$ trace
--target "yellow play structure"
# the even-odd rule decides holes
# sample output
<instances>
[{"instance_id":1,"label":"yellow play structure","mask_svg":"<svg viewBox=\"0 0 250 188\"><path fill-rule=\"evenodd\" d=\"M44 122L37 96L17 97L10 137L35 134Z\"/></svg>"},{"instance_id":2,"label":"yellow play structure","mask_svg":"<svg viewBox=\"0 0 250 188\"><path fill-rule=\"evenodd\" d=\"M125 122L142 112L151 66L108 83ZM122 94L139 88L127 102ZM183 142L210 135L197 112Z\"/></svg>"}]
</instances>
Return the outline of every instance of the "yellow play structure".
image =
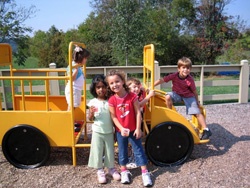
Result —
<instances>
[{"instance_id":1,"label":"yellow play structure","mask_svg":"<svg viewBox=\"0 0 250 188\"><path fill-rule=\"evenodd\" d=\"M81 135L87 138L87 124L92 122L87 122L86 97L86 82L83 86L82 102L80 107L67 112L67 103L64 95L55 96L50 94L50 80L62 81L71 83L71 106L73 106L72 83L72 75L58 76L54 76L50 73L55 72L66 71L61 69L50 69L28 70L24 69L18 70L13 68L12 63L12 50L10 44L0 44L0 66L9 66L10 72L10 76L4 76L0 75L0 84L4 82L10 82L11 88L11 94L13 109L7 109L2 107L2 95L0 95L0 142L2 147L2 151L7 160L16 167L26 169L38 167L45 164L49 157L51 147L68 147L72 149L72 162L75 167L76 163L76 148L90 147L90 143L80 143L79 140ZM156 94L146 106L145 114L143 119L145 138L145 149L150 161L156 165L161 166L170 166L182 164L187 160L192 152L194 144L200 144L208 142L210 140L200 140L202 130L194 116L190 121L177 112L174 107L168 110L165 106L164 92L159 90L155 90ZM144 47L143 83L145 88L149 88L154 89L154 46L151 44ZM70 42L69 47L69 70L72 71L72 57L73 47L76 45L86 48L85 44L77 42ZM45 92L41 94L33 91L33 82L38 80L44 82ZM33 76L31 72L41 72L44 76ZM75 131L74 123L80 124L80 131ZM83 68L84 75L87 75L85 64ZM19 76L23 73L30 76ZM16 91L16 87L20 87L20 91ZM201 108L204 115L205 115L205 109Z\"/></svg>"}]
</instances>

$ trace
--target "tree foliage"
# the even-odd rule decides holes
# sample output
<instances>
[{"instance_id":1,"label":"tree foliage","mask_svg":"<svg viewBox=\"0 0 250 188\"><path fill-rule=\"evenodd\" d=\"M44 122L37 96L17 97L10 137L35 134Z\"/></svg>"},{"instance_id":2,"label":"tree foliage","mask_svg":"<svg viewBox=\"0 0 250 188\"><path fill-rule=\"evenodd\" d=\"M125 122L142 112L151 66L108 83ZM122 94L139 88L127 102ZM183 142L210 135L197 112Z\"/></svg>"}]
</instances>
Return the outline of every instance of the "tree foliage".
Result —
<instances>
[{"instance_id":1,"label":"tree foliage","mask_svg":"<svg viewBox=\"0 0 250 188\"><path fill-rule=\"evenodd\" d=\"M109 19L102 13L95 15L93 12L85 22L79 25L80 41L84 42L87 46L87 48L91 53L90 59L88 61L88 66L101 66L116 65L116 61L113 60L111 54L112 52L111 45L110 26L109 28L110 23L110 19Z\"/></svg>"},{"instance_id":2,"label":"tree foliage","mask_svg":"<svg viewBox=\"0 0 250 188\"><path fill-rule=\"evenodd\" d=\"M193 51L195 52L194 54L199 61L205 64L215 64L216 57L223 54L223 50L227 41L234 40L239 37L239 31L236 26L238 25L232 21L232 17L225 16L223 13L225 6L231 1L221 0L201 0L199 5L196 8L196 18L194 21L192 30L194 33L195 38L194 39Z\"/></svg>"},{"instance_id":3,"label":"tree foliage","mask_svg":"<svg viewBox=\"0 0 250 188\"><path fill-rule=\"evenodd\" d=\"M27 51L28 43L27 45L28 38L29 37L25 34L32 31L32 28L28 27L27 27L23 24L25 20L29 19L36 11L36 10L35 6L31 6L30 8L20 7L18 7L14 0L1 0L0 5L0 43L11 41L12 41L17 44L17 50L14 54L15 58L16 56L16 61L19 65L23 65L28 55L28 49Z\"/></svg>"},{"instance_id":4,"label":"tree foliage","mask_svg":"<svg viewBox=\"0 0 250 188\"><path fill-rule=\"evenodd\" d=\"M142 63L142 48L145 43L144 39L146 36L146 29L145 25L146 25L145 13L138 2L133 0L120 0L116 1L112 18L111 30L112 48L112 54L118 61L122 65L134 64L134 65Z\"/></svg>"},{"instance_id":5,"label":"tree foliage","mask_svg":"<svg viewBox=\"0 0 250 188\"><path fill-rule=\"evenodd\" d=\"M64 36L63 32L58 30L55 26L52 26L49 30L48 32L38 31L35 34L32 40L31 41L31 53L36 57L39 59L38 65L41 67L49 67L49 64L53 62L57 64L57 67L64 67L68 64L66 62L67 60L63 52L63 44Z\"/></svg>"},{"instance_id":6,"label":"tree foliage","mask_svg":"<svg viewBox=\"0 0 250 188\"><path fill-rule=\"evenodd\" d=\"M32 44L30 51L33 55L39 58L41 66L47 67L49 63L56 62L59 67L67 65L68 55L68 45L70 41L84 42L91 53L87 66L137 65L142 65L142 56L143 46L147 44L154 44L156 49L155 54L155 58L162 65L175 65L178 59L183 56L190 57L194 63L215 64L218 57L224 54L224 57L233 60L245 56L244 52L249 44L246 35L244 35L244 23L237 17L228 16L224 13L225 7L232 0L163 0L159 1L151 0L91 0L93 11L76 29L69 30L65 33L57 30L53 25L48 32L37 31L32 39ZM242 56L236 56L237 48L242 49Z\"/></svg>"}]
</instances>

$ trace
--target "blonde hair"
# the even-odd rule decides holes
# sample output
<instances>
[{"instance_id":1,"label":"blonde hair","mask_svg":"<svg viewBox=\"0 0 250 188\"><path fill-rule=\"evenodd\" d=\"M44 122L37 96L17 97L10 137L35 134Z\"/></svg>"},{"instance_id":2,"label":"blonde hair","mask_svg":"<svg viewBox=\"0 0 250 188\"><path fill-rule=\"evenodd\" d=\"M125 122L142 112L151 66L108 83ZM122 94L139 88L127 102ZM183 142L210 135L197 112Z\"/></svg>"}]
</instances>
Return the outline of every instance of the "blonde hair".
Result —
<instances>
[{"instance_id":1,"label":"blonde hair","mask_svg":"<svg viewBox=\"0 0 250 188\"><path fill-rule=\"evenodd\" d=\"M179 59L177 63L179 69L182 65L183 66L190 68L192 67L192 62L189 58L185 57L183 57Z\"/></svg>"}]
</instances>

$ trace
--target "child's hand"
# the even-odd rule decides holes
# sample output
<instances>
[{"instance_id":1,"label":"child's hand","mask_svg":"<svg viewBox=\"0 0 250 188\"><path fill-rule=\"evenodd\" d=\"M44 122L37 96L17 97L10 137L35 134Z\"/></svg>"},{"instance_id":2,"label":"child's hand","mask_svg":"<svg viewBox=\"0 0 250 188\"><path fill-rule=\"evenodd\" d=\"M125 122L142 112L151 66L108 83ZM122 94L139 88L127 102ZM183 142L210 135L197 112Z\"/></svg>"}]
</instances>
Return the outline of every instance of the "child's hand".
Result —
<instances>
[{"instance_id":1,"label":"child's hand","mask_svg":"<svg viewBox=\"0 0 250 188\"><path fill-rule=\"evenodd\" d=\"M93 121L94 119L94 114L96 110L96 107L94 106L90 106L89 108L89 112L88 117L90 121Z\"/></svg>"},{"instance_id":2,"label":"child's hand","mask_svg":"<svg viewBox=\"0 0 250 188\"><path fill-rule=\"evenodd\" d=\"M142 134L141 130L140 129L136 129L134 132L133 136L137 137L135 138L137 139L141 138Z\"/></svg>"},{"instance_id":3,"label":"child's hand","mask_svg":"<svg viewBox=\"0 0 250 188\"><path fill-rule=\"evenodd\" d=\"M121 131L121 135L124 137L128 137L130 132L130 130L126 128L122 128Z\"/></svg>"},{"instance_id":4,"label":"child's hand","mask_svg":"<svg viewBox=\"0 0 250 188\"><path fill-rule=\"evenodd\" d=\"M148 94L150 98L151 97L156 95L155 94L154 90L150 90Z\"/></svg>"},{"instance_id":5,"label":"child's hand","mask_svg":"<svg viewBox=\"0 0 250 188\"><path fill-rule=\"evenodd\" d=\"M92 106L89 108L89 112L93 114L94 114L95 111L96 113L96 107L94 106Z\"/></svg>"}]
</instances>

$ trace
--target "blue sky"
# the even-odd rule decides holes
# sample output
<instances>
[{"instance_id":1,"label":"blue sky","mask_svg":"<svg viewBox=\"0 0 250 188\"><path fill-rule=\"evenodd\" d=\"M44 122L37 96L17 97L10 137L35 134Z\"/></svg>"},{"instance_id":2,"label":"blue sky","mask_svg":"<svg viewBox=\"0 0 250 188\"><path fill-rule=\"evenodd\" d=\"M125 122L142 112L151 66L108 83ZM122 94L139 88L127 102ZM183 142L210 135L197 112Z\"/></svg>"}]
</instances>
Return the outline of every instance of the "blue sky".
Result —
<instances>
[{"instance_id":1,"label":"blue sky","mask_svg":"<svg viewBox=\"0 0 250 188\"><path fill-rule=\"evenodd\" d=\"M25 25L33 28L35 31L40 30L44 31L48 31L51 26L55 25L57 29L65 31L75 28L86 19L91 11L91 8L89 4L90 0L16 0L17 5L28 7L31 5L35 5L38 10L33 18L31 18L25 22ZM250 9L249 11L250 4L250 0L232 0L230 4L225 7L225 11L230 15L240 15L243 20L247 21L247 25L250 26Z\"/></svg>"}]
</instances>

